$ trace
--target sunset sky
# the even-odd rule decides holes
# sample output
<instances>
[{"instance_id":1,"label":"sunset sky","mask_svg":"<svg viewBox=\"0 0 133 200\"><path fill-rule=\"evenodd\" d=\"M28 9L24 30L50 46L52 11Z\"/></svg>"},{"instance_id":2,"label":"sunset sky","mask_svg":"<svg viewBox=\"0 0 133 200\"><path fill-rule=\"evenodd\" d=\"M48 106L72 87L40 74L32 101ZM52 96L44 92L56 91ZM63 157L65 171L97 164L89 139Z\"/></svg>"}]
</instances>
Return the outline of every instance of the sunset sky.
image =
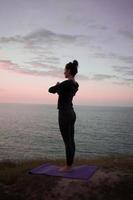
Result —
<instances>
[{"instance_id":1,"label":"sunset sky","mask_svg":"<svg viewBox=\"0 0 133 200\"><path fill-rule=\"evenodd\" d=\"M85 105L94 105L133 106L133 17L133 0L0 0L0 103L33 103L56 104L57 100L57 95L48 94L48 88L53 85L64 80L64 68L65 64L76 59L79 63L79 72L76 78L79 84L79 90L74 100L74 104Z\"/></svg>"}]
</instances>

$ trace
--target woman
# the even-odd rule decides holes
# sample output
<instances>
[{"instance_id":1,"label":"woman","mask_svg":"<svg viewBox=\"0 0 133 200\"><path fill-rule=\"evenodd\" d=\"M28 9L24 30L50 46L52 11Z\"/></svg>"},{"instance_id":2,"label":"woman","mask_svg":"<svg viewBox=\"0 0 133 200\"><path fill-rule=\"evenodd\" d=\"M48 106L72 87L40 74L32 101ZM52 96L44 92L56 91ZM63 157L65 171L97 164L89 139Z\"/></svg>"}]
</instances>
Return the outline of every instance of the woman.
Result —
<instances>
[{"instance_id":1,"label":"woman","mask_svg":"<svg viewBox=\"0 0 133 200\"><path fill-rule=\"evenodd\" d=\"M59 170L62 171L66 171L71 169L74 160L75 150L74 131L74 126L76 119L76 115L73 108L73 102L72 104L73 97L76 93L78 90L79 85L78 84L75 80L75 75L77 74L78 70L78 63L75 59L73 62L70 62L66 64L64 71L65 78L67 78L68 79L60 83L58 81L56 85L49 88L49 92L54 94L56 93L59 95L58 100L58 105L59 113L58 118L60 131L65 145L66 157L66 165Z\"/></svg>"}]
</instances>

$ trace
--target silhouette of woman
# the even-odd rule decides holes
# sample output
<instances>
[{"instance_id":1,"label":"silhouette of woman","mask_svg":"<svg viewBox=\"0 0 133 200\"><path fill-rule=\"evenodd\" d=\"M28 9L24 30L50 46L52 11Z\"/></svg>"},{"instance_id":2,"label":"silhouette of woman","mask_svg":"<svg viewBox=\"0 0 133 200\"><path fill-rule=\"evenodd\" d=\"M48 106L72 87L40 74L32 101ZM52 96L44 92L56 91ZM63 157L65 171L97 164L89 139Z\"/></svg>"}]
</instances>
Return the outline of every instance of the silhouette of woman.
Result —
<instances>
[{"instance_id":1,"label":"silhouette of woman","mask_svg":"<svg viewBox=\"0 0 133 200\"><path fill-rule=\"evenodd\" d=\"M67 78L68 79L60 83L58 81L57 84L54 86L50 87L48 91L51 93L55 94L56 92L58 95L58 105L57 107L59 111L58 114L58 119L60 131L65 145L66 159L66 164L65 166L60 168L60 171L66 171L71 169L74 160L75 150L74 131L74 127L76 119L76 115L74 110L73 108L73 104L72 102L73 98L78 90L79 85L75 80L75 75L77 74L78 70L78 63L75 59L73 62L70 62L66 64L64 71L65 78Z\"/></svg>"}]
</instances>

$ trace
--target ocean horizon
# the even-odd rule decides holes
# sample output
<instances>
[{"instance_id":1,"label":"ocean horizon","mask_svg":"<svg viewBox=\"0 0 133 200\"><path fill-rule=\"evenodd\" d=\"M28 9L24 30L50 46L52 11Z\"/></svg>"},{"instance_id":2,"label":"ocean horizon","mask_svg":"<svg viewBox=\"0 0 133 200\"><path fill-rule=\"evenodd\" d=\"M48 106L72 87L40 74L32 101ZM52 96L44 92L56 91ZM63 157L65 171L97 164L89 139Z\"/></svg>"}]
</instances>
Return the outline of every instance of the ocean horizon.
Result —
<instances>
[{"instance_id":1,"label":"ocean horizon","mask_svg":"<svg viewBox=\"0 0 133 200\"><path fill-rule=\"evenodd\" d=\"M45 104L34 104L12 103L0 103L0 160L21 160L53 158L53 159L60 158L65 158L65 151L63 141L59 130L58 123L58 113L57 106L52 104L51 105ZM74 106L77 118L75 126L75 132L76 152L75 157L81 158L92 157L108 156L121 155L132 155L133 145L133 107L127 106L126 107L120 106L96 106L78 105Z\"/></svg>"}]
</instances>

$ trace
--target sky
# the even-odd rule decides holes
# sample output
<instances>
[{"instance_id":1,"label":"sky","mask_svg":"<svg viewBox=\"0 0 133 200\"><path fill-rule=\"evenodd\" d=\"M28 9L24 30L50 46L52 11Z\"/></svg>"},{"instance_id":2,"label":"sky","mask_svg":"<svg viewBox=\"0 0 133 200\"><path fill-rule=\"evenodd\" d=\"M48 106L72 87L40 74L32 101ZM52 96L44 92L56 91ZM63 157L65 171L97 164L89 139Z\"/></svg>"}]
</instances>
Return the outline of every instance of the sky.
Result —
<instances>
[{"instance_id":1,"label":"sky","mask_svg":"<svg viewBox=\"0 0 133 200\"><path fill-rule=\"evenodd\" d=\"M133 0L42 0L0 0L0 89L0 103L28 103L51 104L56 104L58 96L48 93L48 88L64 80L64 68L67 62L71 62L75 59L79 61L78 74L75 78L79 85L79 90L77 94L74 98L74 104L81 105L124 106L133 106L133 28L132 24L133 14Z\"/></svg>"}]
</instances>

